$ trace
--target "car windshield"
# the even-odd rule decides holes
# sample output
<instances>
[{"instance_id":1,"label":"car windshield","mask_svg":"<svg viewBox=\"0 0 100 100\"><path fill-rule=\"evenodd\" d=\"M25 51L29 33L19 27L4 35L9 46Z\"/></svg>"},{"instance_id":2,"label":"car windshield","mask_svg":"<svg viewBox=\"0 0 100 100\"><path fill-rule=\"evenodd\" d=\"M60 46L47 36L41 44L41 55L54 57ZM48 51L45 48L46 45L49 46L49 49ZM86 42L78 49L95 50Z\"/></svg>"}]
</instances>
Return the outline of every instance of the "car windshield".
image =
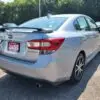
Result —
<instances>
[{"instance_id":1,"label":"car windshield","mask_svg":"<svg viewBox=\"0 0 100 100\"><path fill-rule=\"evenodd\" d=\"M38 28L45 28L53 30L57 30L65 21L66 20L68 19L65 17L49 17L51 18L45 17L40 17L42 18L33 19L24 23L19 26L20 27L25 27Z\"/></svg>"}]
</instances>

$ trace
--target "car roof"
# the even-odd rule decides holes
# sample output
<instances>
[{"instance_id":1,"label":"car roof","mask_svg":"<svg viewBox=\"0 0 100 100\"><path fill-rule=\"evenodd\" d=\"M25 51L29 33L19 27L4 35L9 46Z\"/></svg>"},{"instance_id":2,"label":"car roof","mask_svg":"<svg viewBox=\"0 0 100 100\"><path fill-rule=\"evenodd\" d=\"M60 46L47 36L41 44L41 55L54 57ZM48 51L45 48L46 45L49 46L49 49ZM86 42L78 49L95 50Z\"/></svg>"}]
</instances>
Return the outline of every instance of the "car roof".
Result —
<instances>
[{"instance_id":1,"label":"car roof","mask_svg":"<svg viewBox=\"0 0 100 100\"><path fill-rule=\"evenodd\" d=\"M51 17L75 17L84 16L86 15L80 14L59 14L57 15L51 15Z\"/></svg>"},{"instance_id":2,"label":"car roof","mask_svg":"<svg viewBox=\"0 0 100 100\"><path fill-rule=\"evenodd\" d=\"M74 18L82 16L87 16L83 14L60 14L54 15L50 14L49 16L52 18L53 17L59 17L72 18L73 19ZM48 15L47 16L43 16L29 20L30 21L35 20L33 19L37 19L37 20L42 18L46 18Z\"/></svg>"}]
</instances>

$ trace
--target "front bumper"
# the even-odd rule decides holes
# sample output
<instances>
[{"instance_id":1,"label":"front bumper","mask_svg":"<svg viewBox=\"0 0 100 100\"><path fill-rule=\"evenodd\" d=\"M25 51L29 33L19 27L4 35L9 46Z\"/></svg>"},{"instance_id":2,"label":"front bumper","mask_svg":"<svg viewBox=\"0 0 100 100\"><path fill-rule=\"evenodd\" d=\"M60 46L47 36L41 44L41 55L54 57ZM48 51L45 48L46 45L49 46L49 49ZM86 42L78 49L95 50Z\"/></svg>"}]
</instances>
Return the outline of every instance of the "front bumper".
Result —
<instances>
[{"instance_id":1,"label":"front bumper","mask_svg":"<svg viewBox=\"0 0 100 100\"><path fill-rule=\"evenodd\" d=\"M30 77L37 79L40 79L48 81L53 83L58 82L64 81L61 79L64 79L64 77L61 77L58 72L60 72L57 70L60 70L56 67L56 63L53 61L52 60L49 56L49 59L48 56L40 57L37 62L31 62L23 61L13 58L2 55L0 55L0 65L1 69L2 69L18 74ZM41 63L38 63L39 62Z\"/></svg>"}]
</instances>

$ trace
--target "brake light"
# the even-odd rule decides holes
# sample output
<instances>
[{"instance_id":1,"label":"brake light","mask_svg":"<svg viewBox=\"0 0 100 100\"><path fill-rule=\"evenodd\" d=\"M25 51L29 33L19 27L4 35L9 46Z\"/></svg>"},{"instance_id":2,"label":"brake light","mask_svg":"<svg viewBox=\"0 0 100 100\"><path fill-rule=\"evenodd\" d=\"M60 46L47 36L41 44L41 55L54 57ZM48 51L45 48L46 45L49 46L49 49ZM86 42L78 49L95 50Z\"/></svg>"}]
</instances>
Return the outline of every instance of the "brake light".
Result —
<instances>
[{"instance_id":1,"label":"brake light","mask_svg":"<svg viewBox=\"0 0 100 100\"><path fill-rule=\"evenodd\" d=\"M27 42L27 45L29 49L39 50L44 51L42 50L51 51L56 51L61 45L64 41L64 38L49 38L47 39L33 40Z\"/></svg>"}]
</instances>

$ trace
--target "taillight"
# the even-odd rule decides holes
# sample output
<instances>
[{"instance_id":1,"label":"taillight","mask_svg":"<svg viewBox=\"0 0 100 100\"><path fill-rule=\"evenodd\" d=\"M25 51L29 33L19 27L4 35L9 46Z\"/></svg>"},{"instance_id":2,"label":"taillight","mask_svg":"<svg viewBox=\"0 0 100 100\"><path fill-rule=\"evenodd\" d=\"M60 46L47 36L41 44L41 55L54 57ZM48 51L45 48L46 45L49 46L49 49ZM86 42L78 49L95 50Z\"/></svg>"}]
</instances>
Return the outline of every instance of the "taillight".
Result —
<instances>
[{"instance_id":1,"label":"taillight","mask_svg":"<svg viewBox=\"0 0 100 100\"><path fill-rule=\"evenodd\" d=\"M64 41L64 38L49 38L47 39L33 40L27 42L27 45L29 49L39 50L43 52L43 51L48 52L56 51L61 45Z\"/></svg>"}]
</instances>

